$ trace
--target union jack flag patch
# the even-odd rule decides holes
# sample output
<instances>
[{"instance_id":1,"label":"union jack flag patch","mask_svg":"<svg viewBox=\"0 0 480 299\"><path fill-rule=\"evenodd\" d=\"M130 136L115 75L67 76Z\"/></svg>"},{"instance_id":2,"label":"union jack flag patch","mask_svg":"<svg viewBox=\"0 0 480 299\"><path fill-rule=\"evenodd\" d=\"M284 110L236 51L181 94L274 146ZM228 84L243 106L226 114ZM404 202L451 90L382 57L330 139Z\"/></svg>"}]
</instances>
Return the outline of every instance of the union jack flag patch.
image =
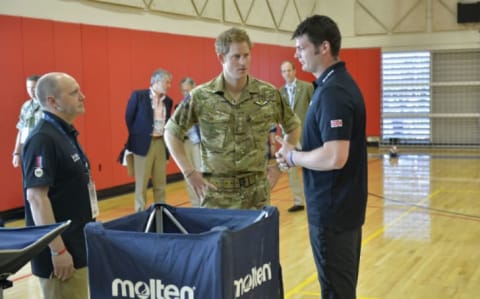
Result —
<instances>
[{"instance_id":1,"label":"union jack flag patch","mask_svg":"<svg viewBox=\"0 0 480 299\"><path fill-rule=\"evenodd\" d=\"M331 128L336 128L341 127L343 126L343 122L342 119L337 119L335 120L331 120L330 123Z\"/></svg>"}]
</instances>

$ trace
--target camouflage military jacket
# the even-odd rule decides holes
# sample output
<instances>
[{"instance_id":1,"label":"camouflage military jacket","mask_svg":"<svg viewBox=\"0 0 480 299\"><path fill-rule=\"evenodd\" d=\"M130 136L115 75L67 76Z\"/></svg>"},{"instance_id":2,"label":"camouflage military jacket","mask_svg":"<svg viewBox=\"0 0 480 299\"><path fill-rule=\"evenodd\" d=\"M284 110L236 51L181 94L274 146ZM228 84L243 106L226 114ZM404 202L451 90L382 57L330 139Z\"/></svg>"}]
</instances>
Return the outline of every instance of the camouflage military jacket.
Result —
<instances>
[{"instance_id":1,"label":"camouflage military jacket","mask_svg":"<svg viewBox=\"0 0 480 299\"><path fill-rule=\"evenodd\" d=\"M166 129L182 140L185 133L193 124L198 123L200 128L201 140L202 172L210 174L231 176L251 172L265 172L267 163L267 142L269 132L273 125L280 124L286 133L300 126L300 122L288 105L282 98L274 86L266 82L250 77L239 99L235 101L225 95L224 79L222 74L211 81L201 85L191 91L191 96L180 104L167 124Z\"/></svg>"},{"instance_id":2,"label":"camouflage military jacket","mask_svg":"<svg viewBox=\"0 0 480 299\"><path fill-rule=\"evenodd\" d=\"M32 99L28 99L30 100L25 101L21 108L18 122L16 128L21 132L20 140L23 145L30 132L42 118L43 112L39 102Z\"/></svg>"}]
</instances>

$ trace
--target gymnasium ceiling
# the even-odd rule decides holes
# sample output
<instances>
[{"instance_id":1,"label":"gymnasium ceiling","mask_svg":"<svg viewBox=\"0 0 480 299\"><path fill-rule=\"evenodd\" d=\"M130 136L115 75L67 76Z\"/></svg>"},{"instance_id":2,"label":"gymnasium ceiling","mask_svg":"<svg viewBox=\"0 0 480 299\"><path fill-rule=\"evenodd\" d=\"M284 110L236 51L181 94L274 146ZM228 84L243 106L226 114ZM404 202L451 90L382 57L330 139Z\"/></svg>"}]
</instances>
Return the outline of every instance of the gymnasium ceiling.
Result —
<instances>
[{"instance_id":1,"label":"gymnasium ceiling","mask_svg":"<svg viewBox=\"0 0 480 299\"><path fill-rule=\"evenodd\" d=\"M283 32L292 32L301 20L313 14L321 14L330 15L335 19L344 10L346 15L353 15L354 36L377 35L386 35L406 33L427 33L470 29L468 25L459 25L456 21L456 10L457 0L338 0L334 1L330 0L89 0L88 1L99 2L129 7L133 10L141 10L149 13L199 19L210 22L215 22L237 24L268 30L273 30Z\"/></svg>"}]
</instances>

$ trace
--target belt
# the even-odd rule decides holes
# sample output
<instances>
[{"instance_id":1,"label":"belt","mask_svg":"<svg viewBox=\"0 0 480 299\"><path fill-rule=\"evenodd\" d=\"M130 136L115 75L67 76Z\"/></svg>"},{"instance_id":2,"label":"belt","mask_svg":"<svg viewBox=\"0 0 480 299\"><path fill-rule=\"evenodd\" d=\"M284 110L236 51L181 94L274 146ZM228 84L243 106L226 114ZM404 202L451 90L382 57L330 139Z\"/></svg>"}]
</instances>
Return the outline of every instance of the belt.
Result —
<instances>
[{"instance_id":1,"label":"belt","mask_svg":"<svg viewBox=\"0 0 480 299\"><path fill-rule=\"evenodd\" d=\"M162 136L152 136L152 139L161 139L164 137Z\"/></svg>"},{"instance_id":2,"label":"belt","mask_svg":"<svg viewBox=\"0 0 480 299\"><path fill-rule=\"evenodd\" d=\"M236 189L248 187L257 184L264 175L260 173L251 173L241 174L234 176L220 176L209 174L204 173L203 176L211 183L220 189Z\"/></svg>"}]
</instances>

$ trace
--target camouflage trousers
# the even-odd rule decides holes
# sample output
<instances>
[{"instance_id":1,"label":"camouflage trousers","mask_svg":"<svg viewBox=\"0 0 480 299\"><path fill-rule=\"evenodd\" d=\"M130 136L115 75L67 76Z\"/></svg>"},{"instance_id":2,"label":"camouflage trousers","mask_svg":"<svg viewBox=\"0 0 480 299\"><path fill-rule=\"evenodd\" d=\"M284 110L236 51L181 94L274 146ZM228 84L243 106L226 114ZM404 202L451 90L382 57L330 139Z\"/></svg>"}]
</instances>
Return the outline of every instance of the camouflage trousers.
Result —
<instances>
[{"instance_id":1,"label":"camouflage trousers","mask_svg":"<svg viewBox=\"0 0 480 299\"><path fill-rule=\"evenodd\" d=\"M265 206L270 205L270 187L265 174L250 175L245 176L233 177L220 177L205 175L204 176L207 180L218 188L218 190L209 189L202 203L202 207L211 208L236 209L261 209Z\"/></svg>"}]
</instances>

